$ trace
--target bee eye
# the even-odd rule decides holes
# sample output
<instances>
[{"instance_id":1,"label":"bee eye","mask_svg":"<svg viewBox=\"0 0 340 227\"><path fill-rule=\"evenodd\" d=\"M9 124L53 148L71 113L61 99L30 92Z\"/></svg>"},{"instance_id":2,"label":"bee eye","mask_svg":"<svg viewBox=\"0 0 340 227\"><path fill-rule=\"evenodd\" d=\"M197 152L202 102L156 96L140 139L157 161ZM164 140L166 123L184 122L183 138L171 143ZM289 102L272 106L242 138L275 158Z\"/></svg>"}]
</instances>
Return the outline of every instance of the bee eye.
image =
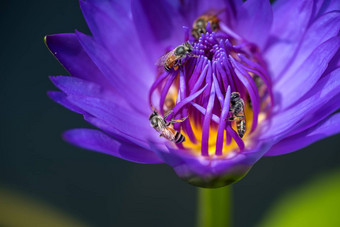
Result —
<instances>
[{"instance_id":1,"label":"bee eye","mask_svg":"<svg viewBox=\"0 0 340 227\"><path fill-rule=\"evenodd\" d=\"M231 95L232 100L233 99L237 99L236 98L240 97L238 93L237 92L233 92Z\"/></svg>"},{"instance_id":2,"label":"bee eye","mask_svg":"<svg viewBox=\"0 0 340 227\"><path fill-rule=\"evenodd\" d=\"M205 27L205 23L203 19L202 21L201 19L197 21L196 24L197 27Z\"/></svg>"},{"instance_id":3,"label":"bee eye","mask_svg":"<svg viewBox=\"0 0 340 227\"><path fill-rule=\"evenodd\" d=\"M218 28L218 24L214 23L211 23L211 28L212 30L216 30Z\"/></svg>"},{"instance_id":4,"label":"bee eye","mask_svg":"<svg viewBox=\"0 0 340 227\"><path fill-rule=\"evenodd\" d=\"M184 55L186 52L185 48L182 46L180 46L176 48L175 51L175 55Z\"/></svg>"},{"instance_id":5,"label":"bee eye","mask_svg":"<svg viewBox=\"0 0 340 227\"><path fill-rule=\"evenodd\" d=\"M156 127L158 123L158 119L157 118L153 118L152 120L151 118L151 124L154 128L155 125Z\"/></svg>"}]
</instances>

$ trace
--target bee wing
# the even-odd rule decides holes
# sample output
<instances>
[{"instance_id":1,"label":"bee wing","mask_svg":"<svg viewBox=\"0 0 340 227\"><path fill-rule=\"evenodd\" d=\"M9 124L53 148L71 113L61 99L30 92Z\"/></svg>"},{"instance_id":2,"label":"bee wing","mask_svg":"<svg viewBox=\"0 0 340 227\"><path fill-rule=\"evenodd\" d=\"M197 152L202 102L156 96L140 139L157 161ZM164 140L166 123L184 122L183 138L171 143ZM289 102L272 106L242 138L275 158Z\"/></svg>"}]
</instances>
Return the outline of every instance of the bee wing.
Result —
<instances>
[{"instance_id":1,"label":"bee wing","mask_svg":"<svg viewBox=\"0 0 340 227\"><path fill-rule=\"evenodd\" d=\"M155 65L163 67L168 57L174 53L174 50L172 50L168 52L159 58L155 64Z\"/></svg>"},{"instance_id":2,"label":"bee wing","mask_svg":"<svg viewBox=\"0 0 340 227\"><path fill-rule=\"evenodd\" d=\"M164 127L162 131L162 136L167 139L171 141L173 141L175 137L176 131L173 129L169 127Z\"/></svg>"}]
</instances>

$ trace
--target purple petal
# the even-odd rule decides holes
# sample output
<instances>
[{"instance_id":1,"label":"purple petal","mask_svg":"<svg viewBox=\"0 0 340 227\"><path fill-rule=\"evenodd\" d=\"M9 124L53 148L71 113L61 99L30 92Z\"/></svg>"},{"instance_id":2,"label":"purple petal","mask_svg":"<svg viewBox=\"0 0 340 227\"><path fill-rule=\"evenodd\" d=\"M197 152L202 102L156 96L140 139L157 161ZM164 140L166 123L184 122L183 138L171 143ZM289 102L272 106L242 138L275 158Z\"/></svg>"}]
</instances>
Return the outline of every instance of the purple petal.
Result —
<instances>
[{"instance_id":1,"label":"purple petal","mask_svg":"<svg viewBox=\"0 0 340 227\"><path fill-rule=\"evenodd\" d=\"M113 127L111 123L107 121L109 120L99 118L88 113L84 113L84 120L96 127L107 134L122 141L126 141L130 143L135 144L146 149L150 149L149 145L143 140L146 140L146 138L142 139L130 134L128 135L123 133L116 128L118 127Z\"/></svg>"},{"instance_id":2,"label":"purple petal","mask_svg":"<svg viewBox=\"0 0 340 227\"><path fill-rule=\"evenodd\" d=\"M314 6L312 7L314 7L311 17L312 21L313 20L317 19L318 16L321 8L324 3L328 1L329 1L329 0L323 1L325 0L314 0L313 3L314 1ZM333 0L330 0L331 1Z\"/></svg>"},{"instance_id":3,"label":"purple petal","mask_svg":"<svg viewBox=\"0 0 340 227\"><path fill-rule=\"evenodd\" d=\"M120 1L114 0L79 0L81 5L84 2L86 2L103 11L109 15L115 15L118 13L123 13L121 12L127 13L131 12L130 11L131 0Z\"/></svg>"},{"instance_id":4,"label":"purple petal","mask_svg":"<svg viewBox=\"0 0 340 227\"><path fill-rule=\"evenodd\" d=\"M199 0L195 1L192 2L196 2L196 3L199 9L198 10L198 15L200 15L206 12L206 11L213 10L217 12L222 9L222 10L228 7L229 2L224 0L212 0L208 1L204 0Z\"/></svg>"},{"instance_id":5,"label":"purple petal","mask_svg":"<svg viewBox=\"0 0 340 227\"><path fill-rule=\"evenodd\" d=\"M256 161L261 158L264 153L269 150L272 144L270 143L258 143L250 150L246 150L242 153L238 152L232 152L229 156L221 158L221 156L207 157L208 158L202 157L194 156L188 152L178 152L178 150L168 148L170 152L157 152L163 161L172 166L179 177L193 185L203 187L219 187L233 183L241 179L249 170Z\"/></svg>"},{"instance_id":6,"label":"purple petal","mask_svg":"<svg viewBox=\"0 0 340 227\"><path fill-rule=\"evenodd\" d=\"M256 44L262 50L265 44L272 25L273 15L272 8L270 4L269 0L247 0L240 8L237 13L238 13L237 18L237 24L234 29L240 35L246 39L246 40Z\"/></svg>"},{"instance_id":7,"label":"purple petal","mask_svg":"<svg viewBox=\"0 0 340 227\"><path fill-rule=\"evenodd\" d=\"M103 75L107 77L110 82L114 84L114 80L117 78L118 82L122 82L129 83L125 81L130 78L129 84L133 83L140 86L136 87L144 88L149 85L153 82L148 80L151 76L151 72L138 71L137 74L131 71L130 72L131 68L124 67L124 65L121 65L117 58L113 55L111 51L109 51L103 46L99 43L95 41L92 37L86 35L80 32L76 31L77 38L84 49L92 60L98 67L103 73ZM152 75L152 79L154 78Z\"/></svg>"},{"instance_id":8,"label":"purple petal","mask_svg":"<svg viewBox=\"0 0 340 227\"><path fill-rule=\"evenodd\" d=\"M282 77L284 78L288 75L292 75L304 62L317 47L321 44L334 37L338 35L340 27L340 12L331 12L324 15L314 22L308 29L306 33L303 37L302 43L299 46L299 51L295 54L294 60L289 68ZM336 49L336 46L333 47Z\"/></svg>"},{"instance_id":9,"label":"purple petal","mask_svg":"<svg viewBox=\"0 0 340 227\"><path fill-rule=\"evenodd\" d=\"M98 128L102 131L116 139L130 143L144 148L145 149L154 151L157 150L160 152L165 152L166 150L166 145L168 141L164 138L158 136L160 135L155 131L154 130L155 136L158 138L153 138L153 135L149 136L145 134L144 137L140 135L137 135L137 133L133 134L127 134L118 129L105 119L101 119L91 115L85 112L84 116L84 120L85 120L91 124ZM154 145L150 146L150 144L151 143Z\"/></svg>"},{"instance_id":10,"label":"purple petal","mask_svg":"<svg viewBox=\"0 0 340 227\"><path fill-rule=\"evenodd\" d=\"M50 91L47 93L50 98L59 104L74 112L81 114L85 113L84 112L83 110L74 105L70 102L67 99L67 97L65 93L58 91Z\"/></svg>"},{"instance_id":11,"label":"purple petal","mask_svg":"<svg viewBox=\"0 0 340 227\"><path fill-rule=\"evenodd\" d=\"M99 1L85 1L81 0L80 5L88 25L96 41L106 48L108 49L114 60L114 63L118 64L123 68L138 76L142 73L146 74L142 76L147 80L150 75L150 68L152 65L140 61L140 59L147 59L140 44L136 38L137 34L134 24L130 17L129 12L125 5L118 2L126 2L124 1L115 1L104 5Z\"/></svg>"},{"instance_id":12,"label":"purple petal","mask_svg":"<svg viewBox=\"0 0 340 227\"><path fill-rule=\"evenodd\" d=\"M87 149L93 150L120 158L130 161L140 163L145 163L149 164L162 163L162 161L156 154L149 150L143 148L136 145L125 142L112 138L104 133L98 130L90 129L71 129L73 130L66 131L63 135L64 139L70 143L77 146Z\"/></svg>"},{"instance_id":13,"label":"purple petal","mask_svg":"<svg viewBox=\"0 0 340 227\"><path fill-rule=\"evenodd\" d=\"M340 132L340 112L331 116L325 120L321 122L315 126L300 133L293 136L287 138L281 141L277 144L272 147L264 156L273 156L285 154L296 151L313 143L320 140L332 135L336 134Z\"/></svg>"},{"instance_id":14,"label":"purple petal","mask_svg":"<svg viewBox=\"0 0 340 227\"><path fill-rule=\"evenodd\" d=\"M273 22L272 29L270 34L271 36L268 47L265 53L265 57L267 60L270 71L274 81L280 76L282 72L289 64L292 57L304 33L308 26L313 7L313 1L307 0L302 0L298 1L294 0L279 0L274 3L273 8Z\"/></svg>"},{"instance_id":15,"label":"purple petal","mask_svg":"<svg viewBox=\"0 0 340 227\"><path fill-rule=\"evenodd\" d=\"M323 75L327 75L331 72L340 67L340 48L329 63L328 66Z\"/></svg>"},{"instance_id":16,"label":"purple petal","mask_svg":"<svg viewBox=\"0 0 340 227\"><path fill-rule=\"evenodd\" d=\"M335 96L329 101L316 111L314 113L310 113L302 119L294 126L292 132L287 136L291 136L297 134L310 128L317 124L321 121L328 117L331 113L333 113L339 109L340 109L340 98L339 96ZM339 68L330 73L330 74L326 75L323 81L328 80L333 80L329 77L340 78L340 68Z\"/></svg>"},{"instance_id":17,"label":"purple petal","mask_svg":"<svg viewBox=\"0 0 340 227\"><path fill-rule=\"evenodd\" d=\"M96 97L102 99L115 101L121 105L126 107L128 106L126 102L120 97L115 93L111 92L111 90L107 90L102 88L102 87L95 83L89 82L78 78L67 76L51 76L50 79L57 88L58 88L68 95L74 95L92 97Z\"/></svg>"},{"instance_id":18,"label":"purple petal","mask_svg":"<svg viewBox=\"0 0 340 227\"><path fill-rule=\"evenodd\" d=\"M148 106L147 101L147 90L148 86L146 84L147 80L145 80L143 72L138 76L131 74L123 68L113 59L109 52L101 46L90 37L78 32L76 33L81 44L91 58L100 69L111 84L115 89L125 100L129 102L140 111L144 111L148 108L145 107Z\"/></svg>"},{"instance_id":19,"label":"purple petal","mask_svg":"<svg viewBox=\"0 0 340 227\"><path fill-rule=\"evenodd\" d=\"M207 12L207 11L211 11L219 13L219 18L221 18L228 22L229 25L230 20L235 20L236 18L237 10L241 7L242 3L242 1L236 0L227 0L229 1L223 0L198 0L196 1L191 1L196 3L198 9L197 10L196 18L194 18L194 20L198 18L201 15ZM224 11L224 13L220 13L220 11ZM190 7L188 10L190 11Z\"/></svg>"},{"instance_id":20,"label":"purple petal","mask_svg":"<svg viewBox=\"0 0 340 227\"><path fill-rule=\"evenodd\" d=\"M100 120L109 127L111 128L114 134L128 139L135 142L144 147L147 142L146 139L150 139L156 143L162 143L165 141L159 138L159 134L151 127L148 118L148 116L140 114L137 112L127 109L113 101L109 101L97 98L88 97L80 96L75 96L73 95L68 97L68 100L73 104L82 109L90 115Z\"/></svg>"},{"instance_id":21,"label":"purple petal","mask_svg":"<svg viewBox=\"0 0 340 227\"><path fill-rule=\"evenodd\" d=\"M295 135L312 127L329 116L332 113L340 109L340 97L338 96L337 96L325 104L320 109L313 113L309 114L302 119L299 123L298 122L292 131L292 132L287 135L290 136Z\"/></svg>"},{"instance_id":22,"label":"purple petal","mask_svg":"<svg viewBox=\"0 0 340 227\"><path fill-rule=\"evenodd\" d=\"M75 94L94 97L98 97L103 96L104 89L100 86L98 84L83 80L78 78L67 76L49 76L50 79L56 87L68 94Z\"/></svg>"},{"instance_id":23,"label":"purple petal","mask_svg":"<svg viewBox=\"0 0 340 227\"><path fill-rule=\"evenodd\" d=\"M188 0L169 0L168 3L172 5L179 13L181 15L185 22L187 26L190 26L196 18L201 14L198 13L199 7L197 6L199 6L196 1Z\"/></svg>"},{"instance_id":24,"label":"purple petal","mask_svg":"<svg viewBox=\"0 0 340 227\"><path fill-rule=\"evenodd\" d=\"M141 0L132 0L131 7L133 19L136 26L137 34L134 38L138 37L143 45L145 51L148 55L147 61L150 60L154 64L161 55L165 54L166 47L172 46L172 48L176 47L184 42L184 30L182 27L185 23L182 19L180 13L167 1Z\"/></svg>"},{"instance_id":25,"label":"purple petal","mask_svg":"<svg viewBox=\"0 0 340 227\"><path fill-rule=\"evenodd\" d=\"M95 82L103 86L107 86L105 79L101 72L96 65L95 65L81 46L75 34L68 33L68 34L49 35L45 37L45 42L51 52L59 61L71 75L82 79Z\"/></svg>"},{"instance_id":26,"label":"purple petal","mask_svg":"<svg viewBox=\"0 0 340 227\"><path fill-rule=\"evenodd\" d=\"M279 37L285 40L288 39L287 41L292 40L296 40L300 38L304 31L307 27L312 11L313 6L313 2L308 0L302 0L298 1L292 0L277 0L273 5L273 24L271 32L271 35Z\"/></svg>"},{"instance_id":27,"label":"purple petal","mask_svg":"<svg viewBox=\"0 0 340 227\"><path fill-rule=\"evenodd\" d=\"M294 106L287 110L276 115L273 115L271 121L263 122L262 126L263 126L259 139L271 139L275 141L280 139L295 129L294 127L301 119L305 118L307 113L312 115L317 111L322 109L325 105L335 98L339 94L340 88L340 69L337 69L325 77L320 80L304 97L301 101Z\"/></svg>"},{"instance_id":28,"label":"purple petal","mask_svg":"<svg viewBox=\"0 0 340 227\"><path fill-rule=\"evenodd\" d=\"M315 1L315 11L313 16L316 18L322 16L322 15L332 11L339 10L340 10L340 1L334 0L319 0Z\"/></svg>"},{"instance_id":29,"label":"purple petal","mask_svg":"<svg viewBox=\"0 0 340 227\"><path fill-rule=\"evenodd\" d=\"M310 90L319 79L327 67L329 62L340 47L340 37L334 37L325 42L316 48L302 65L294 72L284 76L284 77L279 83L275 84L274 88L281 96L281 103L279 104L281 109L285 109L293 104L301 98L305 94Z\"/></svg>"}]
</instances>

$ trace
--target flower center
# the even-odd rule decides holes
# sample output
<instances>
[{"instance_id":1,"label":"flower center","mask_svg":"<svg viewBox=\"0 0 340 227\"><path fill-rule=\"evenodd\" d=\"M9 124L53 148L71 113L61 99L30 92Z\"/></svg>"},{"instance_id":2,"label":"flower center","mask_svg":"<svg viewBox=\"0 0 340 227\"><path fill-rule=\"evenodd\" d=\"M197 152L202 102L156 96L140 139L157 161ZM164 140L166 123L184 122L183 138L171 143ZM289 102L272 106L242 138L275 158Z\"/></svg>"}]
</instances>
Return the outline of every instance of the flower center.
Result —
<instances>
[{"instance_id":1,"label":"flower center","mask_svg":"<svg viewBox=\"0 0 340 227\"><path fill-rule=\"evenodd\" d=\"M161 68L149 92L149 101L153 110L166 117L164 123L168 123L166 127L171 127L174 133L178 132L186 138L184 142L178 143L170 139L178 148L187 150L203 156L210 156L214 155L221 156L228 155L234 152L243 151L247 142L251 141L251 135L256 129L260 121L269 114L273 105L273 97L270 78L267 72L265 64L258 49L255 45L240 38L231 31L221 21L217 26L207 22L204 31L192 31L193 36L185 43L180 45L162 57L160 62Z\"/></svg>"}]
</instances>

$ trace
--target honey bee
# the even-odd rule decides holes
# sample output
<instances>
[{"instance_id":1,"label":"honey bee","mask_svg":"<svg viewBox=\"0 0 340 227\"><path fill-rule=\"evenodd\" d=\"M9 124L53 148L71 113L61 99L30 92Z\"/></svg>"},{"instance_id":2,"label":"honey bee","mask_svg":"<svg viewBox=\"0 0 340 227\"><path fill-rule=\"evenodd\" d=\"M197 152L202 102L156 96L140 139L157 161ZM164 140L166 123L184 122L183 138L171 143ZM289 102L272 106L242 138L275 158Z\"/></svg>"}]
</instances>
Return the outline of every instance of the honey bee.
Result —
<instances>
[{"instance_id":1,"label":"honey bee","mask_svg":"<svg viewBox=\"0 0 340 227\"><path fill-rule=\"evenodd\" d=\"M171 121L166 121L167 116L173 111L168 112L164 117L161 116L154 110L152 114L150 115L149 120L151 124L151 125L156 131L160 133L160 136L165 138L173 142L177 143L181 143L185 141L185 137L179 132L174 129L172 125L174 123L179 123L184 121L187 117L177 120L172 119Z\"/></svg>"},{"instance_id":2,"label":"honey bee","mask_svg":"<svg viewBox=\"0 0 340 227\"><path fill-rule=\"evenodd\" d=\"M163 66L166 71L170 71L173 67L176 71L178 68L181 64L181 60L187 56L195 56L190 54L191 53L193 49L192 45L188 42L186 42L181 45L177 46L176 48L164 55L160 58L158 63L156 64Z\"/></svg>"},{"instance_id":3,"label":"honey bee","mask_svg":"<svg viewBox=\"0 0 340 227\"><path fill-rule=\"evenodd\" d=\"M242 138L244 136L246 128L246 123L244 111L244 102L239 93L237 92L232 92L230 98L230 103L229 114L232 116L228 118L228 121L235 121L236 123L237 131L238 135Z\"/></svg>"},{"instance_id":4,"label":"honey bee","mask_svg":"<svg viewBox=\"0 0 340 227\"><path fill-rule=\"evenodd\" d=\"M210 22L210 26L212 31L215 32L218 30L219 26L219 21L220 21L216 14L212 14L211 12L209 13L204 14L194 21L193 26L191 32L193 37L197 40L200 38L202 33L206 33L207 32L206 28L209 21Z\"/></svg>"}]
</instances>

